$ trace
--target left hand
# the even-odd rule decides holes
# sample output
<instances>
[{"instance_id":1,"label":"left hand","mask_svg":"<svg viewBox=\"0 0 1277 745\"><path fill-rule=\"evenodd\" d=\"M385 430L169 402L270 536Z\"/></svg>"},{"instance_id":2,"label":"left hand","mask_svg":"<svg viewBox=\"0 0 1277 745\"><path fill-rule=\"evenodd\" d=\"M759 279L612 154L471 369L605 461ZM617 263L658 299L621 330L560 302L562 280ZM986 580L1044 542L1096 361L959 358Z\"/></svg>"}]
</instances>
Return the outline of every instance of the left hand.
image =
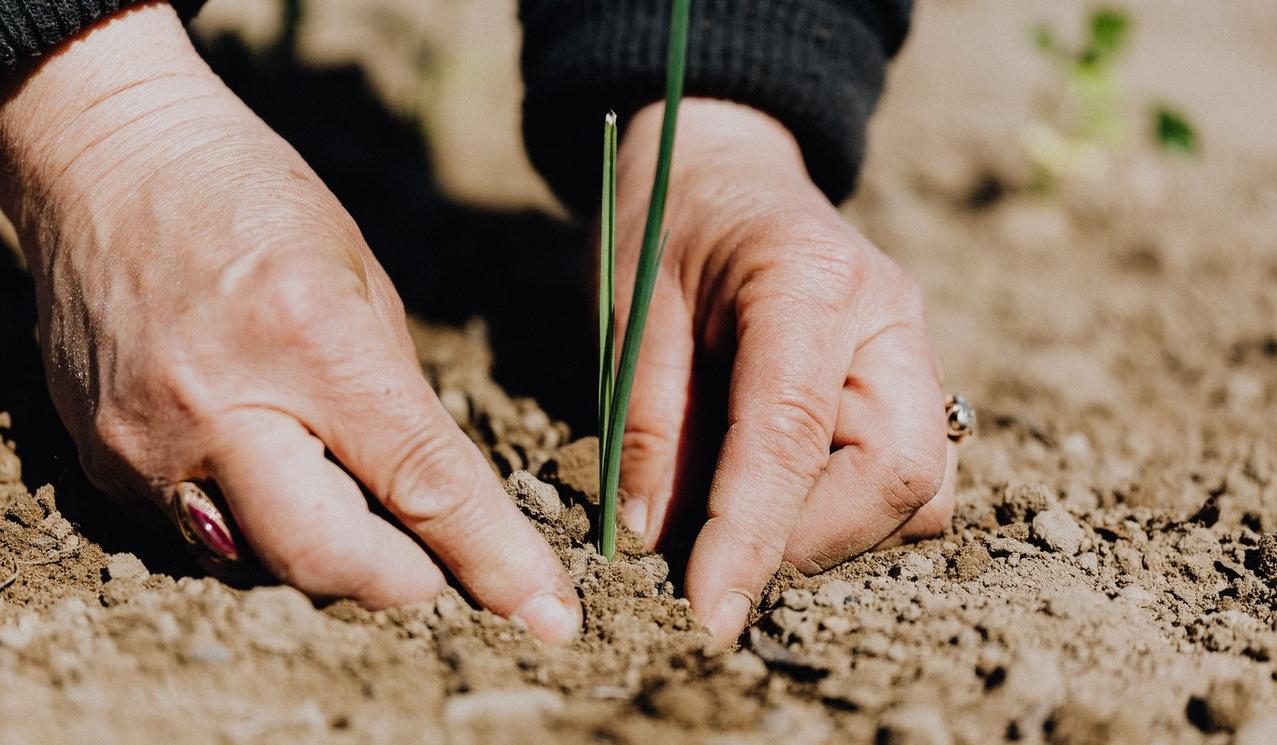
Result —
<instances>
[{"instance_id":1,"label":"left hand","mask_svg":"<svg viewBox=\"0 0 1277 745\"><path fill-rule=\"evenodd\" d=\"M809 179L796 140L780 123L747 106L705 99L687 99L682 106L666 220L670 238L656 284L625 432L621 487L627 496L621 516L652 548L683 518L695 514L699 530L687 566L686 591L695 612L723 646L736 640L759 593L784 559L813 574L877 546L941 532L953 514L956 456L947 438L939 367L926 334L920 288L904 271L854 230ZM655 103L634 116L621 142L618 166L618 318L626 322L664 105ZM724 433L706 506L691 509L703 440ZM726 388L726 401L704 392Z\"/></svg>"}]
</instances>

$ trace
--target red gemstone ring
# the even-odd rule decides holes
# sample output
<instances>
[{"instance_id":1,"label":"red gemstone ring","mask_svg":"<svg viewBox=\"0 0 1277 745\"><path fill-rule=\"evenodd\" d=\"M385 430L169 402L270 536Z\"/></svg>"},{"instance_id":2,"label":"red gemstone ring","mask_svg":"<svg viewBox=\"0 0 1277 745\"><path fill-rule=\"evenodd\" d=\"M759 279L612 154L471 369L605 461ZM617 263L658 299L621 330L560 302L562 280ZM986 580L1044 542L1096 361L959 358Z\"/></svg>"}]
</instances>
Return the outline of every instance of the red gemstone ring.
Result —
<instances>
[{"instance_id":1,"label":"red gemstone ring","mask_svg":"<svg viewBox=\"0 0 1277 745\"><path fill-rule=\"evenodd\" d=\"M234 563L242 560L243 553L229 524L222 512L204 489L189 481L182 481L171 487L170 503L178 526L187 543L218 563Z\"/></svg>"}]
</instances>

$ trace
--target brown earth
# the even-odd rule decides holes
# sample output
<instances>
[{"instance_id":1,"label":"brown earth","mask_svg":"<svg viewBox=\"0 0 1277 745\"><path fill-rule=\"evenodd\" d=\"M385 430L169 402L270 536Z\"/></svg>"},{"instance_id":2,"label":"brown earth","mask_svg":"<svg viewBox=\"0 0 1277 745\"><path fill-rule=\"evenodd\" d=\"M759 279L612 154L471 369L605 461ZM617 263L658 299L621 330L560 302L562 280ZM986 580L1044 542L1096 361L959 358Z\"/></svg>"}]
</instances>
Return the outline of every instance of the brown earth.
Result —
<instances>
[{"instance_id":1,"label":"brown earth","mask_svg":"<svg viewBox=\"0 0 1277 745\"><path fill-rule=\"evenodd\" d=\"M446 405L508 479L510 493L557 548L585 600L586 624L581 639L565 650L548 649L454 593L417 607L371 614L343 601L320 609L289 588L230 589L146 540L119 537L68 459L30 369L29 318L8 310L1 410L8 444L0 453L0 742L668 742L1099 743L1277 743L1277 180L1277 148L1267 130L1277 98L1274 11L1259 5L1131 2L1141 26L1128 71L1132 110L1160 94L1182 102L1201 128L1206 150L1198 160L1172 162L1136 147L1116 157L1110 178L1066 182L1048 194L1029 192L1017 137L1049 79L1024 42L1032 10L1004 11L1005 3L922 2L916 32L893 74L891 92L873 126L873 152L849 217L914 272L927 289L934 334L952 387L978 402L984 431L962 450L958 514L950 531L936 540L859 558L814 579L783 569L768 589L738 651L710 653L661 556L629 554L609 565L583 545L592 515L593 449L531 400L509 397L491 378L492 356L483 325L414 327L425 370ZM1040 3L1042 14L1063 22L1078 18L1076 3Z\"/></svg>"}]
</instances>

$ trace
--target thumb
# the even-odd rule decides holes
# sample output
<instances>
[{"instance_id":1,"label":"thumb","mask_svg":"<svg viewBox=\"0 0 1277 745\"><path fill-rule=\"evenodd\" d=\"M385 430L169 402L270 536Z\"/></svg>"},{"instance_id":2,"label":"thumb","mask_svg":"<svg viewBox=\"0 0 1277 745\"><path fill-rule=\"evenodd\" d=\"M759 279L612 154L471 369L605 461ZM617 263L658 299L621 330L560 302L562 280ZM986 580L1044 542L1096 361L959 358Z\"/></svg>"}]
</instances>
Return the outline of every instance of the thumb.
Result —
<instances>
[{"instance_id":1,"label":"thumb","mask_svg":"<svg viewBox=\"0 0 1277 745\"><path fill-rule=\"evenodd\" d=\"M644 538L645 547L653 548L661 536L674 491L677 473L687 441L686 430L691 399L693 344L691 316L677 287L670 282L658 279L648 317L645 342L641 347L622 443L622 468L620 484L626 498L620 515L626 525Z\"/></svg>"}]
</instances>

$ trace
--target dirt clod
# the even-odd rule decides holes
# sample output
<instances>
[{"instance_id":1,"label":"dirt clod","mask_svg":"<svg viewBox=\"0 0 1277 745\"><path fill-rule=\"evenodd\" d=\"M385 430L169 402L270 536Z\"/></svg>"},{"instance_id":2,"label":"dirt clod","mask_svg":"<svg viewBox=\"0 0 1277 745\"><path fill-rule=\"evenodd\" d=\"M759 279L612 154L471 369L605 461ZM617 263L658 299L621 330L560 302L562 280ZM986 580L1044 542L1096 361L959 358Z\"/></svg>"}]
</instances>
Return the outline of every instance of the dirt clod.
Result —
<instances>
[{"instance_id":1,"label":"dirt clod","mask_svg":"<svg viewBox=\"0 0 1277 745\"><path fill-rule=\"evenodd\" d=\"M1077 554L1085 540L1086 534L1069 513L1061 509L1054 508L1041 511L1032 518L1032 532L1035 539L1046 548L1070 556Z\"/></svg>"}]
</instances>

